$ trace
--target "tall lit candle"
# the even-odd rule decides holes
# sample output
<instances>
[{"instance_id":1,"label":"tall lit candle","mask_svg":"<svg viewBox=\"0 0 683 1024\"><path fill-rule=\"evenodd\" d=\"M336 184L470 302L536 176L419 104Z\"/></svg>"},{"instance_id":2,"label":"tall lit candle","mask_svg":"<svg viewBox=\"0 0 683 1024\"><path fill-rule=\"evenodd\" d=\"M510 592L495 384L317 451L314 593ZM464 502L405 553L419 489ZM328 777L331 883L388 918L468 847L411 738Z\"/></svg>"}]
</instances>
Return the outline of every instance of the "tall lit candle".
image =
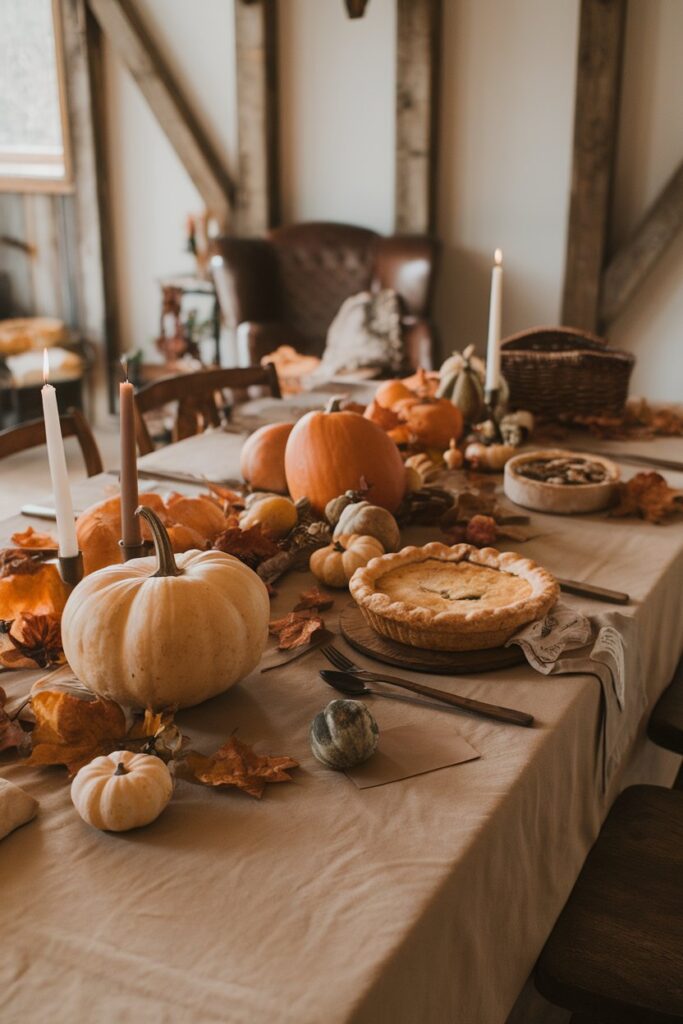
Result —
<instances>
[{"instance_id":1,"label":"tall lit candle","mask_svg":"<svg viewBox=\"0 0 683 1024\"><path fill-rule=\"evenodd\" d=\"M500 385L500 370L501 356L500 352L503 278L502 253L500 249L496 249L494 256L494 265L492 270L487 350L485 389L487 393L497 391Z\"/></svg>"},{"instance_id":2,"label":"tall lit candle","mask_svg":"<svg viewBox=\"0 0 683 1024\"><path fill-rule=\"evenodd\" d=\"M128 381L125 363L126 380L121 382L119 395L120 423L120 452L121 456L120 479L120 498L122 533L122 542L124 547L133 547L140 544L142 540L139 518L134 514L139 503L138 500L137 451L136 447L133 384Z\"/></svg>"},{"instance_id":3,"label":"tall lit candle","mask_svg":"<svg viewBox=\"0 0 683 1024\"><path fill-rule=\"evenodd\" d=\"M72 501L69 484L55 388L48 383L49 369L48 349L44 349L43 365L44 385L41 392L49 466L55 505L59 553L62 558L77 557L79 549L76 534Z\"/></svg>"}]
</instances>

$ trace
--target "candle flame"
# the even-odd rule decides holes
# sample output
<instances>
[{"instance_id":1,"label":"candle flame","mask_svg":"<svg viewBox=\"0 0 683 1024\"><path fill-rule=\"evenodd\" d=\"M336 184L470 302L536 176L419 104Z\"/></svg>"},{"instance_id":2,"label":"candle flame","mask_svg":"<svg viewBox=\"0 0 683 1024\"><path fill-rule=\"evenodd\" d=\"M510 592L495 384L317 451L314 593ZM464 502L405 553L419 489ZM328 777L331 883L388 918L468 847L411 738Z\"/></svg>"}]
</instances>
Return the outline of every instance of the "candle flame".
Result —
<instances>
[{"instance_id":1,"label":"candle flame","mask_svg":"<svg viewBox=\"0 0 683 1024\"><path fill-rule=\"evenodd\" d=\"M122 356L120 361L125 382L128 383L128 360L126 356Z\"/></svg>"},{"instance_id":2,"label":"candle flame","mask_svg":"<svg viewBox=\"0 0 683 1024\"><path fill-rule=\"evenodd\" d=\"M49 376L49 358L48 351L45 347L43 357L43 376L44 384L47 385Z\"/></svg>"},{"instance_id":3,"label":"candle flame","mask_svg":"<svg viewBox=\"0 0 683 1024\"><path fill-rule=\"evenodd\" d=\"M496 248L494 255L494 261L497 266L502 265L503 254L501 248Z\"/></svg>"}]
</instances>

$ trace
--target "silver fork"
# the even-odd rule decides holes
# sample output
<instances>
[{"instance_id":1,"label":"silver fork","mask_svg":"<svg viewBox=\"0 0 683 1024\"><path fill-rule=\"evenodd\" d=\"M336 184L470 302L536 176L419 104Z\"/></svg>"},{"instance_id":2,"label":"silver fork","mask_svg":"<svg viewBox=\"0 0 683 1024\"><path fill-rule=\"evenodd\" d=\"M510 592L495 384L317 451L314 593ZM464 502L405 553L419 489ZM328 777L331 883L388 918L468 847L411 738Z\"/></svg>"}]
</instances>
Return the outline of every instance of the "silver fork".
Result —
<instances>
[{"instance_id":1,"label":"silver fork","mask_svg":"<svg viewBox=\"0 0 683 1024\"><path fill-rule=\"evenodd\" d=\"M532 726L534 721L532 715L502 706L495 705L443 691L412 680L383 673L378 673L362 668L354 663L333 645L326 645L320 649L327 659L338 669L367 682L384 682L448 704L468 712L512 724L524 726Z\"/></svg>"}]
</instances>

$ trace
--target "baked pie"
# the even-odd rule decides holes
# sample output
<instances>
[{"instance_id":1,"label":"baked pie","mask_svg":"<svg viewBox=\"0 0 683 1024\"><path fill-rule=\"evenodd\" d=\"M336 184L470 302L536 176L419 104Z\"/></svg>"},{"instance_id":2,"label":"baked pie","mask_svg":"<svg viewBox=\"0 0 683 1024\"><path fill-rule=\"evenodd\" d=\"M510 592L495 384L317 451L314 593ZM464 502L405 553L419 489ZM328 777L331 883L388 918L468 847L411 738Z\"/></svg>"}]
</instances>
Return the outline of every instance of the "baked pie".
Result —
<instances>
[{"instance_id":1,"label":"baked pie","mask_svg":"<svg viewBox=\"0 0 683 1024\"><path fill-rule=\"evenodd\" d=\"M407 547L398 552L377 558L355 572L350 582L350 591L368 624L377 632L394 640L419 648L458 651L485 649L500 646L525 624L545 615L558 599L560 586L551 574L535 563L512 552L504 553L492 548L479 549L467 544L449 546L435 542L422 547Z\"/></svg>"}]
</instances>

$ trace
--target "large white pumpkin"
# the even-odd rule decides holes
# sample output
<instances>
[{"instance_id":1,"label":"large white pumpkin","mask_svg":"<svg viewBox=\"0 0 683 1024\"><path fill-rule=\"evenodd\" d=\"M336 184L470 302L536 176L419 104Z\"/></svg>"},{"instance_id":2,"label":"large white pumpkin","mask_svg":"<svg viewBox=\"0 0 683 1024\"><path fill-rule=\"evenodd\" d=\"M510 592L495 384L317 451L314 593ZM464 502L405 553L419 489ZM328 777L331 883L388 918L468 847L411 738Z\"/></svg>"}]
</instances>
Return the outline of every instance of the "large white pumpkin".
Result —
<instances>
[{"instance_id":1,"label":"large white pumpkin","mask_svg":"<svg viewBox=\"0 0 683 1024\"><path fill-rule=\"evenodd\" d=\"M94 692L123 704L158 709L172 705L183 707L194 705L225 691L252 671L259 661L267 640L270 608L267 590L260 578L238 559L219 551L191 551L174 557L165 529L151 509L140 509L153 531L156 555L106 567L86 576L70 594L62 618L62 639L66 658L79 679Z\"/></svg>"}]
</instances>

